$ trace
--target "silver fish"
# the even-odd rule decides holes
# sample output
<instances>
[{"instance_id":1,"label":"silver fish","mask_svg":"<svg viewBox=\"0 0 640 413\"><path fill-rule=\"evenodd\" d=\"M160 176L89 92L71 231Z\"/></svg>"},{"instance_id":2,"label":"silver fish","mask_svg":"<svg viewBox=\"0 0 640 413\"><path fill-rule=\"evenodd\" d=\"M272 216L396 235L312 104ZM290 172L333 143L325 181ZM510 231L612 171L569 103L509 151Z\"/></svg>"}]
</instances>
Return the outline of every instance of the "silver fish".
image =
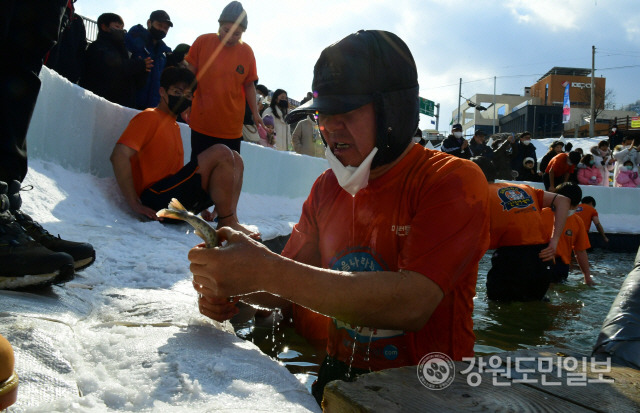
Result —
<instances>
[{"instance_id":1,"label":"silver fish","mask_svg":"<svg viewBox=\"0 0 640 413\"><path fill-rule=\"evenodd\" d=\"M196 235L197 235L203 239L207 248L212 248L218 246L218 238L216 230L207 222L199 216L195 215L187 210L177 199L173 198L172 199L167 208L157 212L157 216L182 220L188 222L195 230Z\"/></svg>"}]
</instances>

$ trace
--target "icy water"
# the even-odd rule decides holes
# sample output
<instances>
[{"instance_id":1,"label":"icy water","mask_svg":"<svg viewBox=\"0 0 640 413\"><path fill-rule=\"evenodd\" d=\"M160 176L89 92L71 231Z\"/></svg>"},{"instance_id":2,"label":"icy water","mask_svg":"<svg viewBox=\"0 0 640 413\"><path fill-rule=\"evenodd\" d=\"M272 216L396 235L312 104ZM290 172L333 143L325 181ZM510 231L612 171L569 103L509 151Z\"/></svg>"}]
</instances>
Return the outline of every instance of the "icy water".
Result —
<instances>
[{"instance_id":1,"label":"icy water","mask_svg":"<svg viewBox=\"0 0 640 413\"><path fill-rule=\"evenodd\" d=\"M567 283L552 285L547 294L549 302L506 303L489 302L486 298L486 274L490 267L490 253L485 254L480 263L476 296L474 300L474 329L476 336L475 352L477 356L512 350L554 346L569 349L586 355L590 354L604 320L626 276L633 267L635 253L615 253L597 248L588 254L592 275L597 283L597 287L588 287L582 283L582 274L574 262ZM246 326L238 332L241 337L251 340L267 354L283 363L291 373L298 375L309 386L314 380L326 349L312 346L299 336L285 322L258 326Z\"/></svg>"}]
</instances>

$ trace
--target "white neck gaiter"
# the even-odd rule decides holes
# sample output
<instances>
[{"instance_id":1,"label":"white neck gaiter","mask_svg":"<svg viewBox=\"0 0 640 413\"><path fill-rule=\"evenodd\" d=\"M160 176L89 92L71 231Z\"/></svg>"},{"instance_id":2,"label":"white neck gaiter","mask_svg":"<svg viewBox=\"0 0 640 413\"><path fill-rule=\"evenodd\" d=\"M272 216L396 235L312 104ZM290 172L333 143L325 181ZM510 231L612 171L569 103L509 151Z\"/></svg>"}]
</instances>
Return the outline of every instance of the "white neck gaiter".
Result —
<instances>
[{"instance_id":1,"label":"white neck gaiter","mask_svg":"<svg viewBox=\"0 0 640 413\"><path fill-rule=\"evenodd\" d=\"M361 189L366 187L368 183L370 171L370 167L374 157L378 149L376 146L367 157L362 162L358 167L349 166L345 166L337 159L328 146L326 147L325 154L326 158L337 179L339 184L342 188L353 196Z\"/></svg>"}]
</instances>

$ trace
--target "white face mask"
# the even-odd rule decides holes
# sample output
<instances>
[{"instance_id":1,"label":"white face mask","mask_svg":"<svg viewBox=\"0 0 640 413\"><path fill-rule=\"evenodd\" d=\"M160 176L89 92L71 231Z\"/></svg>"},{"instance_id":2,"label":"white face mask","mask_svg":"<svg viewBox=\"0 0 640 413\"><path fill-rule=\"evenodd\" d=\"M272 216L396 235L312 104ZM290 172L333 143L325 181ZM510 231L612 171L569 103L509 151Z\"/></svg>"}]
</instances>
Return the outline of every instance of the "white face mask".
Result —
<instances>
[{"instance_id":1,"label":"white face mask","mask_svg":"<svg viewBox=\"0 0 640 413\"><path fill-rule=\"evenodd\" d=\"M366 187L368 183L370 171L370 167L374 157L378 149L376 146L367 157L362 162L358 167L349 166L345 166L337 159L328 146L327 145L325 152L326 158L337 179L339 184L342 188L353 196L361 189Z\"/></svg>"},{"instance_id":2,"label":"white face mask","mask_svg":"<svg viewBox=\"0 0 640 413\"><path fill-rule=\"evenodd\" d=\"M463 137L462 136L462 132L456 131L454 132L453 133L454 137L459 138Z\"/></svg>"},{"instance_id":3,"label":"white face mask","mask_svg":"<svg viewBox=\"0 0 640 413\"><path fill-rule=\"evenodd\" d=\"M531 143L530 140L523 140L521 141L523 145L529 145Z\"/></svg>"}]
</instances>

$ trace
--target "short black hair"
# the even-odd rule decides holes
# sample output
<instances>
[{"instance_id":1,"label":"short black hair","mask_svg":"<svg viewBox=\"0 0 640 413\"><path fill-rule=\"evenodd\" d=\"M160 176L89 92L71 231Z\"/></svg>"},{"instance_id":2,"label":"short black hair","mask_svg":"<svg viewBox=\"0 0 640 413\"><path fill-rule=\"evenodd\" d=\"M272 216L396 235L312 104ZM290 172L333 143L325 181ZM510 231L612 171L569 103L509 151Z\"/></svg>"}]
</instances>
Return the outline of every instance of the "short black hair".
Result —
<instances>
[{"instance_id":1,"label":"short black hair","mask_svg":"<svg viewBox=\"0 0 640 413\"><path fill-rule=\"evenodd\" d=\"M256 90L260 92L265 96L267 96L269 95L269 91L267 87L265 85L259 84L255 86Z\"/></svg>"},{"instance_id":2,"label":"short black hair","mask_svg":"<svg viewBox=\"0 0 640 413\"><path fill-rule=\"evenodd\" d=\"M99 29L101 29L101 25L105 25L108 26L113 22L119 23L124 25L123 19L118 15L114 13L103 13L98 17L97 24Z\"/></svg>"},{"instance_id":3,"label":"short black hair","mask_svg":"<svg viewBox=\"0 0 640 413\"><path fill-rule=\"evenodd\" d=\"M578 165L578 162L579 164L581 158L581 154L579 152L575 151L570 151L568 157L569 155L569 160L571 161L572 165Z\"/></svg>"},{"instance_id":4,"label":"short black hair","mask_svg":"<svg viewBox=\"0 0 640 413\"><path fill-rule=\"evenodd\" d=\"M575 207L580 203L582 196L582 190L579 185L572 182L564 182L556 187L554 192L560 195L566 196L570 199L571 207Z\"/></svg>"},{"instance_id":5,"label":"short black hair","mask_svg":"<svg viewBox=\"0 0 640 413\"><path fill-rule=\"evenodd\" d=\"M593 197L589 196L585 196L587 197L582 198L581 203L586 204L592 204L594 208L596 205L596 201Z\"/></svg>"},{"instance_id":6,"label":"short black hair","mask_svg":"<svg viewBox=\"0 0 640 413\"><path fill-rule=\"evenodd\" d=\"M497 176L496 168L493 162L488 157L482 156L477 156L470 159L470 160L480 167L486 178L488 182L494 182Z\"/></svg>"},{"instance_id":7,"label":"short black hair","mask_svg":"<svg viewBox=\"0 0 640 413\"><path fill-rule=\"evenodd\" d=\"M523 131L519 137L519 139L522 139L528 136L530 139L531 137L531 133L528 131L524 131L524 133Z\"/></svg>"},{"instance_id":8,"label":"short black hair","mask_svg":"<svg viewBox=\"0 0 640 413\"><path fill-rule=\"evenodd\" d=\"M196 90L197 84L195 74L188 69L184 68L174 67L168 67L162 72L160 80L160 86L167 90L172 86L179 83L183 83L187 84L192 92Z\"/></svg>"}]
</instances>

